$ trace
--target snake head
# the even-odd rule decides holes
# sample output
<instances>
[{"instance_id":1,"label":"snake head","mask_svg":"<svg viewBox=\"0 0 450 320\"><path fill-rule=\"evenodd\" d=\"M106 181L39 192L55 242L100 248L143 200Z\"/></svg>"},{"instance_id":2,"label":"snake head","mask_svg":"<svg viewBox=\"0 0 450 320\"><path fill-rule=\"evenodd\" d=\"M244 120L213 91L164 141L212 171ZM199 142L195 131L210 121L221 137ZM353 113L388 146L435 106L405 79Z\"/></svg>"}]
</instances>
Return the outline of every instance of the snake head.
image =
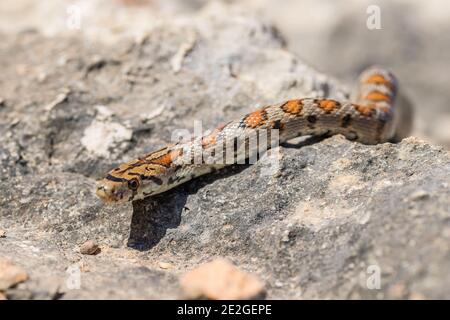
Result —
<instances>
[{"instance_id":1,"label":"snake head","mask_svg":"<svg viewBox=\"0 0 450 320\"><path fill-rule=\"evenodd\" d=\"M164 173L162 172L149 171L145 168L134 167L123 172L120 167L109 172L104 179L97 181L96 190L96 195L105 202L110 203L122 203L142 199L148 196L165 191L163 181L164 177Z\"/></svg>"},{"instance_id":2,"label":"snake head","mask_svg":"<svg viewBox=\"0 0 450 320\"><path fill-rule=\"evenodd\" d=\"M96 190L96 195L105 202L110 203L121 203L131 201L134 197L139 187L139 178L135 178L128 180L108 174L104 179L97 181Z\"/></svg>"},{"instance_id":3,"label":"snake head","mask_svg":"<svg viewBox=\"0 0 450 320\"><path fill-rule=\"evenodd\" d=\"M174 155L180 154L169 150L163 149L139 159L123 164L109 172L104 179L97 181L96 192L97 196L107 203L122 203L137 200L166 191L170 187L172 182L169 178L176 167L172 162Z\"/></svg>"}]
</instances>

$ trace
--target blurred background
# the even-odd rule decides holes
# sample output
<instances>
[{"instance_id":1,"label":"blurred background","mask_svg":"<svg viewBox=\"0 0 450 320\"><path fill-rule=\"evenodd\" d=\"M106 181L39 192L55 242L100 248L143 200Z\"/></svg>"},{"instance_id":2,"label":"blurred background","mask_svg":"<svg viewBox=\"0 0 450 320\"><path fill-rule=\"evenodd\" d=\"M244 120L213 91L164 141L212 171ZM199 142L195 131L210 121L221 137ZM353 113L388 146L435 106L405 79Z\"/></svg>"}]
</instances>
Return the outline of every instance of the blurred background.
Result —
<instances>
[{"instance_id":1,"label":"blurred background","mask_svg":"<svg viewBox=\"0 0 450 320\"><path fill-rule=\"evenodd\" d=\"M212 0L61 0L17 0L0 2L0 34L15 34L35 30L47 36L81 36L90 41L112 43L123 37L139 38L159 25L170 22L174 19L189 19L211 6L224 5L242 13L255 16L277 29L286 42L286 48L320 71L350 83L363 68L372 64L380 64L393 70L399 78L402 92L412 101L415 113L414 135L433 143L450 147L450 91L448 87L450 82L449 64L450 38L450 2L443 0L391 0L387 1L361 0L338 1L334 0ZM366 25L369 14L366 9L372 4L380 8L380 28L370 30ZM82 23L79 27L75 21L68 21L68 17L81 13Z\"/></svg>"}]
</instances>

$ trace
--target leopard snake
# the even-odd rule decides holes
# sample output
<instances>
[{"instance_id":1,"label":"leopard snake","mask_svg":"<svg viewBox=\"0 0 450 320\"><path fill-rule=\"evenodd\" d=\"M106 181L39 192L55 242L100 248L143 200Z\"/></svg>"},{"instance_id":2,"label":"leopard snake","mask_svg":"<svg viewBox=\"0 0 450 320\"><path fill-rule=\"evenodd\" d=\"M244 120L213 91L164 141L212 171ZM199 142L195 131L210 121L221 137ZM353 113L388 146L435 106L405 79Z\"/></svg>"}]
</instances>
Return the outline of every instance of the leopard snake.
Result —
<instances>
[{"instance_id":1,"label":"leopard snake","mask_svg":"<svg viewBox=\"0 0 450 320\"><path fill-rule=\"evenodd\" d=\"M249 137L259 132L277 130L280 144L298 136L316 136L342 134L348 139L358 141L365 144L375 144L388 141L394 137L399 117L394 104L398 87L396 78L392 73L380 67L370 67L361 74L352 94L351 101L338 101L330 99L305 98L291 100L257 109L241 118L218 127L206 135L170 145L160 150L152 152L138 159L127 162L110 171L105 178L97 182L96 195L107 203L121 203L140 199L164 192L176 186L230 164L229 162L220 161L229 149L223 145L236 144L237 139L243 145L248 147ZM256 151L233 147L233 162L247 158ZM270 142L266 149L271 147ZM200 152L200 161L197 160Z\"/></svg>"}]
</instances>

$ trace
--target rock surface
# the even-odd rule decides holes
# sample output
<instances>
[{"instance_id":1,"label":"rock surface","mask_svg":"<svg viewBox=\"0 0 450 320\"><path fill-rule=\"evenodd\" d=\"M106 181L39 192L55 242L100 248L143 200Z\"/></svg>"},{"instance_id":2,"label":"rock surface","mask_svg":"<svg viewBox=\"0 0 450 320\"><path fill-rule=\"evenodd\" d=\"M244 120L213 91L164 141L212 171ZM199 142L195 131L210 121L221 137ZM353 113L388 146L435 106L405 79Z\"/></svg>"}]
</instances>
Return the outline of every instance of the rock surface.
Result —
<instances>
[{"instance_id":1,"label":"rock surface","mask_svg":"<svg viewBox=\"0 0 450 320\"><path fill-rule=\"evenodd\" d=\"M47 38L31 30L15 36L5 35L0 45L0 162L0 227L8 236L0 239L0 256L11 258L26 270L30 279L4 291L7 298L69 299L128 298L136 299L179 298L181 294L179 279L188 271L217 257L227 258L240 269L254 274L264 283L268 298L445 298L450 296L449 256L450 224L450 157L447 150L410 137L397 144L361 145L337 136L312 144L282 145L277 168L265 156L254 166L235 166L188 183L154 198L118 206L105 206L93 193L94 181L115 165L158 148L171 141L174 130L193 128L195 120L201 120L204 130L239 116L258 106L296 97L323 96L341 99L348 95L347 86L310 68L285 48L285 41L272 27L247 16L221 15L207 9L189 23L160 26L138 41L125 40L111 45L96 44L69 37ZM78 249L87 240L95 241L103 248L99 255L81 255Z\"/></svg>"}]
</instances>

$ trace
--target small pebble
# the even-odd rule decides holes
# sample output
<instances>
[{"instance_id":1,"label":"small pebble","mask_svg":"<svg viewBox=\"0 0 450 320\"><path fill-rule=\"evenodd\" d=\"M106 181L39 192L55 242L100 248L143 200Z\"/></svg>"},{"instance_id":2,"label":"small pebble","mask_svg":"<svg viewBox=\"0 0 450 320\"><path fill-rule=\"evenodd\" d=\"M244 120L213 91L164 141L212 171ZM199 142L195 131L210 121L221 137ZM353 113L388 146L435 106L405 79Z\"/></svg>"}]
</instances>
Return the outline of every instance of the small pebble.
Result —
<instances>
[{"instance_id":1,"label":"small pebble","mask_svg":"<svg viewBox=\"0 0 450 320\"><path fill-rule=\"evenodd\" d=\"M90 255L94 255L100 253L100 249L97 243L91 240L88 240L80 246L80 252L81 254Z\"/></svg>"},{"instance_id":2,"label":"small pebble","mask_svg":"<svg viewBox=\"0 0 450 320\"><path fill-rule=\"evenodd\" d=\"M6 236L6 231L5 230L1 230L0 228L0 238L5 238Z\"/></svg>"},{"instance_id":3,"label":"small pebble","mask_svg":"<svg viewBox=\"0 0 450 320\"><path fill-rule=\"evenodd\" d=\"M171 269L173 267L172 264L165 262L159 262L159 267L162 269Z\"/></svg>"}]
</instances>

